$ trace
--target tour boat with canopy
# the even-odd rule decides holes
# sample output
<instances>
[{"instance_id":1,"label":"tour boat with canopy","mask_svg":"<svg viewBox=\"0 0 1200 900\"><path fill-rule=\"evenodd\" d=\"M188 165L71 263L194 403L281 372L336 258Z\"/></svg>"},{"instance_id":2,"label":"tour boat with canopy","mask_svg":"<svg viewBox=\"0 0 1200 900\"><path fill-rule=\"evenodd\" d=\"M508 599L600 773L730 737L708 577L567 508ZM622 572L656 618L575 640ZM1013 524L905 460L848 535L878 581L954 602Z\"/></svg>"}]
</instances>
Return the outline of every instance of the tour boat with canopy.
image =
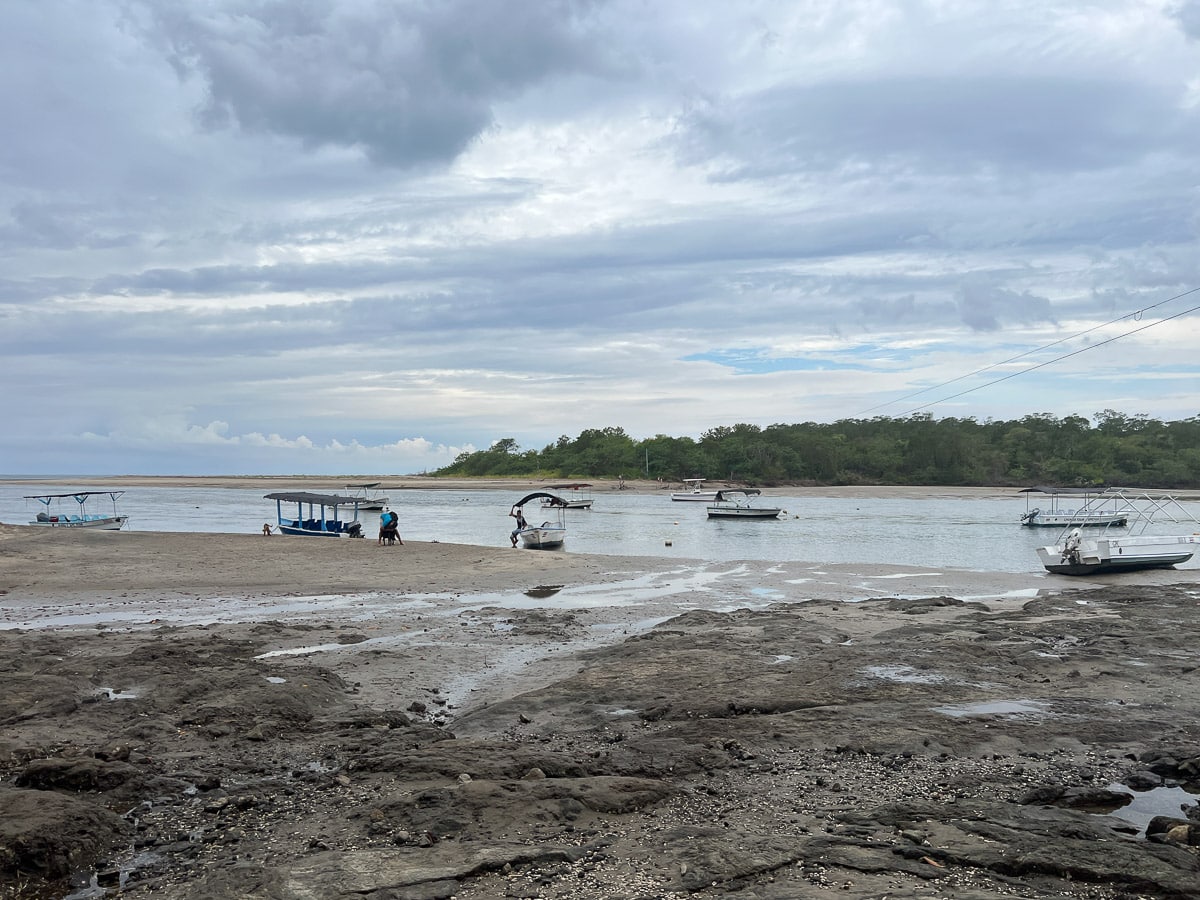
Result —
<instances>
[{"instance_id":1,"label":"tour boat with canopy","mask_svg":"<svg viewBox=\"0 0 1200 900\"><path fill-rule=\"evenodd\" d=\"M362 524L358 521L359 503L358 498L307 492L280 492L264 495L265 499L275 500L277 507L277 527L280 533L290 535L363 538ZM352 517L344 520L339 516L339 508L348 507L353 510ZM285 515L283 503L296 503L295 515Z\"/></svg>"},{"instance_id":2,"label":"tour boat with canopy","mask_svg":"<svg viewBox=\"0 0 1200 900\"><path fill-rule=\"evenodd\" d=\"M1119 488L1111 488L1096 493L1093 503L1112 502L1128 516L1127 528L1107 527L1099 534L1084 535L1078 527L1068 524L1055 544L1037 548L1039 559L1049 573L1076 576L1172 567L1190 560L1200 546L1200 522L1182 506L1178 498L1172 494ZM1164 534L1166 523L1190 526L1190 533L1176 527Z\"/></svg>"},{"instance_id":3,"label":"tour boat with canopy","mask_svg":"<svg viewBox=\"0 0 1200 900\"><path fill-rule=\"evenodd\" d=\"M47 508L39 513L30 524L45 527L78 527L95 528L101 530L119 530L126 524L128 517L118 512L117 499L123 495L124 489L114 491L82 491L70 493L24 496L25 500L37 500ZM87 499L96 496L108 496L112 502L113 510L111 514L97 514L87 513L85 509ZM69 498L78 502L78 512L74 514L51 514L49 510L52 502Z\"/></svg>"}]
</instances>

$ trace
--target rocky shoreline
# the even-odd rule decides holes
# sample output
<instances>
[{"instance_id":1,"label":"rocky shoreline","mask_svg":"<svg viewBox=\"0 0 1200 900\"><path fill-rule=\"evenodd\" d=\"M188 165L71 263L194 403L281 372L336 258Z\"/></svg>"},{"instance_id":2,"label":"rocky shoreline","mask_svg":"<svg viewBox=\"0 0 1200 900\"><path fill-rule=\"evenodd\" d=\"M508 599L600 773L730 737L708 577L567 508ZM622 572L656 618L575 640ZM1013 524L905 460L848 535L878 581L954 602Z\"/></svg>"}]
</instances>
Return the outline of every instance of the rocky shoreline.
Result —
<instances>
[{"instance_id":1,"label":"rocky shoreline","mask_svg":"<svg viewBox=\"0 0 1200 900\"><path fill-rule=\"evenodd\" d=\"M239 622L50 625L0 629L0 897L335 898L643 898L732 896L762 900L831 895L855 898L1186 898L1200 896L1200 688L1195 657L1197 584L1180 571L1178 583L1053 590L997 602L909 596L850 602L813 597L793 602L700 604L596 643L597 620L582 609L555 608L553 587L521 609L472 605L438 622L410 596L393 598L393 621L369 617L357 606L300 616L281 595L277 615ZM429 664L436 647L380 641L380 630L430 637L449 647L455 629L466 634L455 656L476 647L498 680L518 648L541 647L536 676L507 691L462 689L450 669ZM590 574L577 557L522 565L569 565L602 596L611 573ZM46 604L28 584L0 598L15 605L17 593ZM112 597L151 610L150 599ZM516 581L552 573L503 574Z\"/></svg>"}]
</instances>

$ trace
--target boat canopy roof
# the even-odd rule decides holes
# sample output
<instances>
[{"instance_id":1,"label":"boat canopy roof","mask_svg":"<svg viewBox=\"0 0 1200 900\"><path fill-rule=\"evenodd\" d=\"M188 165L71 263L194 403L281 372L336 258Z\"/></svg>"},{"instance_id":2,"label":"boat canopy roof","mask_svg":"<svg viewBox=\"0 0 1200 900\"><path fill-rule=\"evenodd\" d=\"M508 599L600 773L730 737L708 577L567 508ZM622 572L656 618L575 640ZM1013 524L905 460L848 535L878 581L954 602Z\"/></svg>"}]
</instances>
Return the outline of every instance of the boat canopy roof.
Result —
<instances>
[{"instance_id":1,"label":"boat canopy roof","mask_svg":"<svg viewBox=\"0 0 1200 900\"><path fill-rule=\"evenodd\" d=\"M726 489L715 492L715 501L719 502L731 499L738 499L735 497L729 495L736 495L747 498L761 494L761 490L757 489Z\"/></svg>"},{"instance_id":2,"label":"boat canopy roof","mask_svg":"<svg viewBox=\"0 0 1200 900\"><path fill-rule=\"evenodd\" d=\"M361 502L359 498L336 495L323 494L307 492L281 492L264 495L265 499L303 503L319 504L326 506L353 505Z\"/></svg>"},{"instance_id":3,"label":"boat canopy roof","mask_svg":"<svg viewBox=\"0 0 1200 900\"><path fill-rule=\"evenodd\" d=\"M1038 492L1048 494L1094 495L1103 493L1111 489L1104 487L1064 487L1042 486L1033 486L1024 488L1018 492L1025 493Z\"/></svg>"},{"instance_id":4,"label":"boat canopy roof","mask_svg":"<svg viewBox=\"0 0 1200 900\"><path fill-rule=\"evenodd\" d=\"M23 499L49 500L63 498L73 498L78 501L82 502L81 498L102 495L111 497L114 500L126 492L123 490L115 490L113 491L81 491L58 494L30 495L25 495Z\"/></svg>"},{"instance_id":5,"label":"boat canopy roof","mask_svg":"<svg viewBox=\"0 0 1200 900\"><path fill-rule=\"evenodd\" d=\"M548 506L566 506L566 502L562 497L542 491L539 491L528 494L520 500L513 504L513 508L523 506L529 501L540 498L545 498L551 501Z\"/></svg>"}]
</instances>

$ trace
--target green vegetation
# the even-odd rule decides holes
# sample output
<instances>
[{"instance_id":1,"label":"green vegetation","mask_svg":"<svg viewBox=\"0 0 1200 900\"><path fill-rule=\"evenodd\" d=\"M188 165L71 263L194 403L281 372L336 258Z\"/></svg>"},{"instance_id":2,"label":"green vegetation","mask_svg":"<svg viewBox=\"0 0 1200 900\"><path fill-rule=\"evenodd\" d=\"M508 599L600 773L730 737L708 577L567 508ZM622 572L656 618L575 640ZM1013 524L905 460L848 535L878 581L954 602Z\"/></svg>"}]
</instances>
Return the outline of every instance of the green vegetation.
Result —
<instances>
[{"instance_id":1,"label":"green vegetation","mask_svg":"<svg viewBox=\"0 0 1200 900\"><path fill-rule=\"evenodd\" d=\"M444 476L510 476L550 478L648 478L674 482L689 476L766 486L785 484L840 485L1024 485L1084 486L1117 485L1179 489L1200 488L1200 416L1170 423L1106 410L1093 416L1094 426L1081 416L1030 415L1015 421L977 421L972 418L934 420L928 413L904 418L849 419L829 424L810 423L757 426L744 424L710 429L698 440L660 435L636 442L620 427L584 430L575 440L565 436L543 449L522 451L513 438L502 439L486 450L462 454L450 465L433 474Z\"/></svg>"}]
</instances>

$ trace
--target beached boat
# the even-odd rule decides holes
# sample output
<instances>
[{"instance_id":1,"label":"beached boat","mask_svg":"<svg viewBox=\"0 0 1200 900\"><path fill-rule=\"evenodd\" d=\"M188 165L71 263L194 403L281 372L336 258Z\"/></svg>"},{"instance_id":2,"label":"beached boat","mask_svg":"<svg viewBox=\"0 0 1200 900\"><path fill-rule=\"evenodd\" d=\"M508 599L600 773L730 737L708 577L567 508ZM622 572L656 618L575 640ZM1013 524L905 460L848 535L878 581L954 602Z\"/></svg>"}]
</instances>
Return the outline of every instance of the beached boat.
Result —
<instances>
[{"instance_id":1,"label":"beached boat","mask_svg":"<svg viewBox=\"0 0 1200 900\"><path fill-rule=\"evenodd\" d=\"M590 509L594 501L591 492L592 485L588 483L567 483L547 486L547 491L567 491L571 492L561 496L568 509ZM555 505L551 500L543 498L541 506L546 507L551 507Z\"/></svg>"},{"instance_id":2,"label":"beached boat","mask_svg":"<svg viewBox=\"0 0 1200 900\"><path fill-rule=\"evenodd\" d=\"M1091 488L1067 488L1035 486L1020 490L1026 495L1026 511L1021 517L1020 524L1029 527L1053 527L1057 528L1123 526L1127 524L1129 513L1118 506L1119 502L1116 498L1107 498L1096 504L1098 490ZM1045 509L1032 506L1034 494L1048 495L1048 503Z\"/></svg>"},{"instance_id":3,"label":"beached boat","mask_svg":"<svg viewBox=\"0 0 1200 900\"><path fill-rule=\"evenodd\" d=\"M783 509L776 507L760 507L752 505L752 499L762 493L756 489L727 489L716 492L715 502L707 507L708 518L765 519L778 518Z\"/></svg>"},{"instance_id":4,"label":"beached boat","mask_svg":"<svg viewBox=\"0 0 1200 900\"><path fill-rule=\"evenodd\" d=\"M1095 504L1110 500L1127 513L1128 524L1125 529L1109 525L1098 535L1084 535L1078 526L1067 526L1055 544L1037 548L1037 555L1047 571L1054 574L1087 575L1172 567L1188 561L1200 547L1200 522L1171 494L1113 488L1096 493ZM1180 527L1170 529L1173 533L1159 533L1172 523Z\"/></svg>"},{"instance_id":5,"label":"beached boat","mask_svg":"<svg viewBox=\"0 0 1200 900\"><path fill-rule=\"evenodd\" d=\"M115 491L83 491L63 494L35 495L24 496L25 500L37 500L47 508L39 513L30 524L45 527L95 528L101 530L119 530L126 524L128 517L119 513L117 507L117 499L124 494L123 490ZM86 512L86 501L92 496L108 496L113 504L112 514L95 514ZM78 511L74 514L51 514L49 510L52 502L70 498L78 503Z\"/></svg>"},{"instance_id":6,"label":"beached boat","mask_svg":"<svg viewBox=\"0 0 1200 900\"><path fill-rule=\"evenodd\" d=\"M693 501L710 503L716 500L718 490L704 490L703 485L705 478L691 478L681 480L689 488L681 492L673 492L670 498L674 501Z\"/></svg>"},{"instance_id":7,"label":"beached boat","mask_svg":"<svg viewBox=\"0 0 1200 900\"><path fill-rule=\"evenodd\" d=\"M363 538L362 526L358 519L360 506L357 498L353 497L305 492L281 492L264 495L265 499L275 500L277 508L277 529L281 534L292 535ZM285 515L283 503L295 503L296 515ZM352 517L344 519L338 514L341 508L353 509Z\"/></svg>"},{"instance_id":8,"label":"beached boat","mask_svg":"<svg viewBox=\"0 0 1200 900\"><path fill-rule=\"evenodd\" d=\"M358 509L363 510L382 510L386 508L389 502L389 498L381 492L381 483L374 483L348 484L346 488L355 492L352 496L358 500Z\"/></svg>"},{"instance_id":9,"label":"beached boat","mask_svg":"<svg viewBox=\"0 0 1200 900\"><path fill-rule=\"evenodd\" d=\"M541 508L551 510L556 514L553 519L545 520L539 525L526 524L514 530L513 535L527 549L556 549L563 546L566 534L565 517L566 503L565 499L549 493L538 491L525 496L511 507L510 516L517 517L528 502L539 499L543 501ZM517 520L522 521L523 516Z\"/></svg>"}]
</instances>

